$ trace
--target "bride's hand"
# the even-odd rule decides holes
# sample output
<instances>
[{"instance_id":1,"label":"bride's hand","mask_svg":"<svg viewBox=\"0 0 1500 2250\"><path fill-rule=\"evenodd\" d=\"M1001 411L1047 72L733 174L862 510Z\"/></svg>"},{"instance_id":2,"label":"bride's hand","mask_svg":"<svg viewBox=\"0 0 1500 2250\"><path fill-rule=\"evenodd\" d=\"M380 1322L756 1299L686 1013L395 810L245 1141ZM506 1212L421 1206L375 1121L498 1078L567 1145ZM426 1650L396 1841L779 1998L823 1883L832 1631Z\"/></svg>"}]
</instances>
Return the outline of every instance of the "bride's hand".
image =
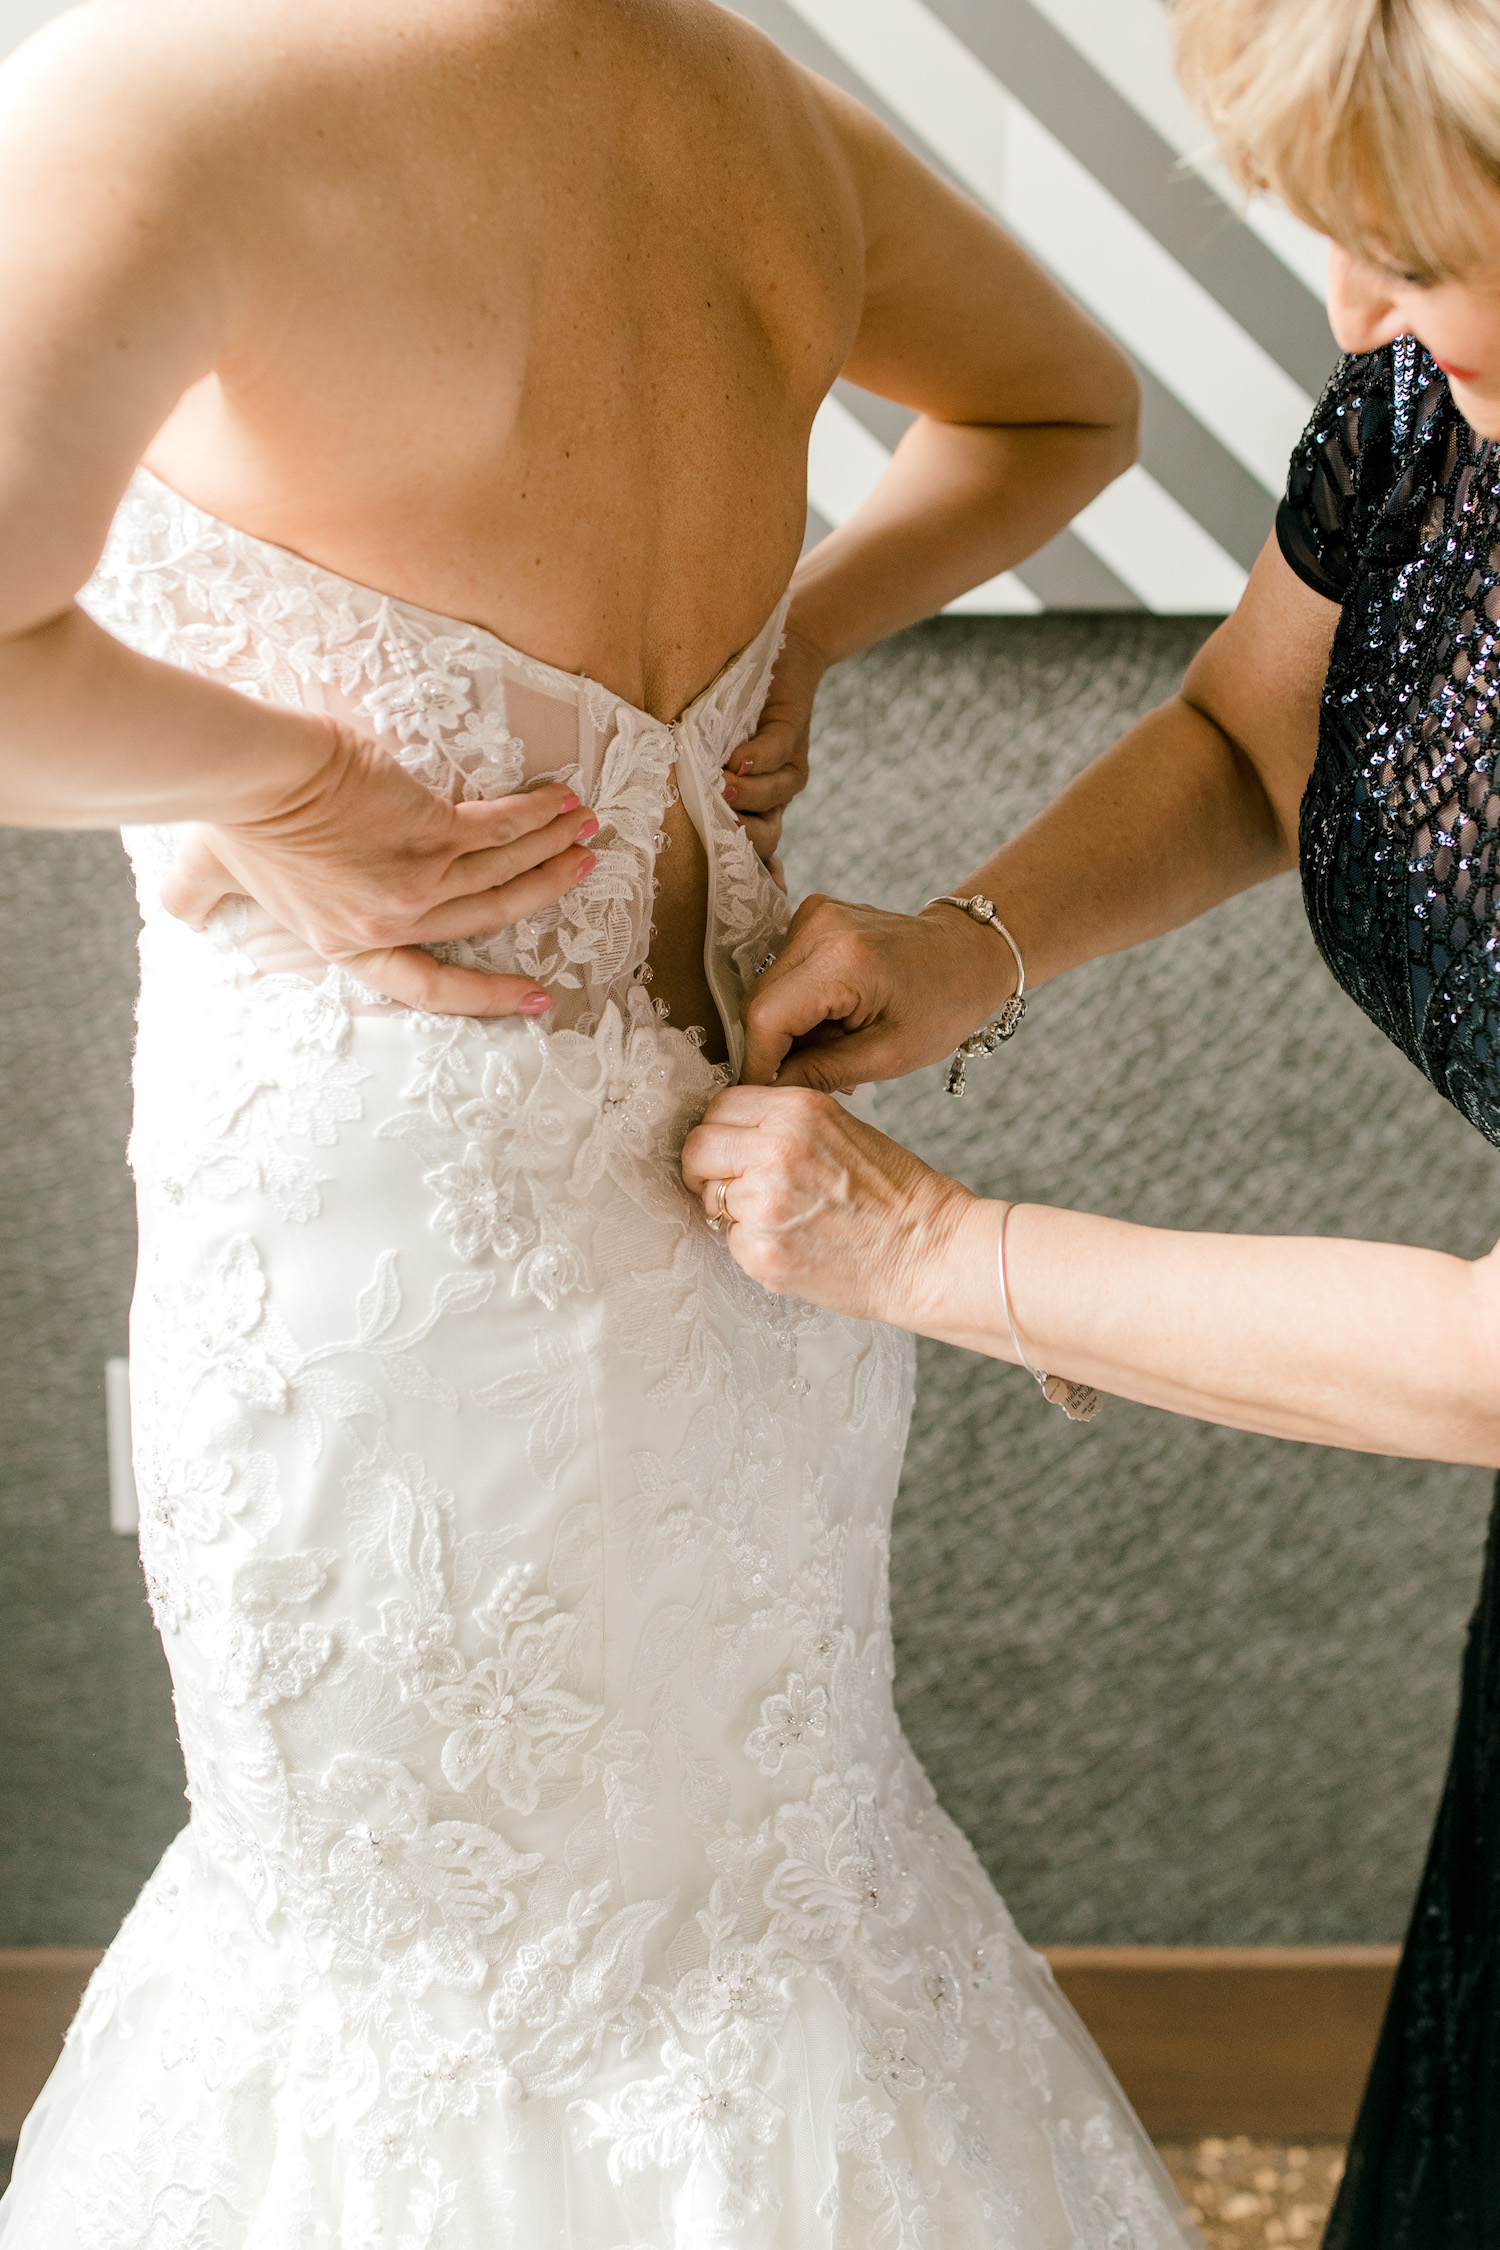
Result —
<instances>
[{"instance_id":1,"label":"bride's hand","mask_svg":"<svg viewBox=\"0 0 1500 2250\"><path fill-rule=\"evenodd\" d=\"M229 896L250 897L318 956L390 998L437 1012L489 1017L546 1012L551 998L534 980L444 965L416 948L491 935L552 905L595 864L585 845L599 823L561 784L490 801L455 804L414 779L388 753L331 721L329 757L312 776L251 818L189 829L161 896L168 911L199 929Z\"/></svg>"},{"instance_id":2,"label":"bride's hand","mask_svg":"<svg viewBox=\"0 0 1500 2250\"><path fill-rule=\"evenodd\" d=\"M961 1238L993 1209L848 1112L830 1097L799 1089L739 1087L719 1094L685 1144L682 1163L688 1189L702 1198L707 1216L727 1219L727 1247L743 1270L769 1290L852 1316L930 1330L945 1293L945 1275L955 1256L988 1273L992 1246L969 1258Z\"/></svg>"},{"instance_id":3,"label":"bride's hand","mask_svg":"<svg viewBox=\"0 0 1500 2250\"><path fill-rule=\"evenodd\" d=\"M747 1044L740 1078L747 1084L812 1087L829 1093L902 1076L946 1057L1009 999L1016 982L1013 955L993 931L953 908L939 905L912 917L812 894L798 909L778 960L749 990L741 1007Z\"/></svg>"},{"instance_id":4,"label":"bride's hand","mask_svg":"<svg viewBox=\"0 0 1500 2250\"><path fill-rule=\"evenodd\" d=\"M783 883L777 854L785 807L807 786L811 716L819 685L829 662L811 642L790 629L774 671L757 733L731 753L726 763L724 793L759 855Z\"/></svg>"}]
</instances>

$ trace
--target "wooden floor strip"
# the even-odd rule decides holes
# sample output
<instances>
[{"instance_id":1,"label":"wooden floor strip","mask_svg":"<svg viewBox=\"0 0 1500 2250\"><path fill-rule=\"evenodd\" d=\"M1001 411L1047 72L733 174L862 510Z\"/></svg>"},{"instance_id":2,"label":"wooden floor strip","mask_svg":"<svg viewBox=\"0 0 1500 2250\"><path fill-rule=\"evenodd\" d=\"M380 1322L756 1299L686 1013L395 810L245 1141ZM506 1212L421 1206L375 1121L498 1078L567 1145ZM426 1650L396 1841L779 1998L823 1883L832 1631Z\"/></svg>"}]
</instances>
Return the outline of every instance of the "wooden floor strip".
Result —
<instances>
[{"instance_id":1,"label":"wooden floor strip","mask_svg":"<svg viewBox=\"0 0 1500 2250\"><path fill-rule=\"evenodd\" d=\"M1153 2136L1168 2141L1222 2133L1259 2139L1342 2140L1352 2124L1387 2000L1399 1949L1391 1945L1277 1948L1061 1947L1046 1949L1059 1984L1085 2021Z\"/></svg>"},{"instance_id":2,"label":"wooden floor strip","mask_svg":"<svg viewBox=\"0 0 1500 2250\"><path fill-rule=\"evenodd\" d=\"M101 1956L97 1951L67 1948L0 1949L0 2143L13 2142L25 2115L55 2062L84 1986Z\"/></svg>"},{"instance_id":3,"label":"wooden floor strip","mask_svg":"<svg viewBox=\"0 0 1500 2250\"><path fill-rule=\"evenodd\" d=\"M1218 2133L1310 2141L1343 2139L1351 2124L1388 1994L1398 1950L1387 1946L1201 1948L1064 1946L1046 1949L1059 1985L1080 2014L1154 2137L1177 2141ZM11 2141L50 2069L97 1953L82 1949L0 1949L0 2142Z\"/></svg>"}]
</instances>

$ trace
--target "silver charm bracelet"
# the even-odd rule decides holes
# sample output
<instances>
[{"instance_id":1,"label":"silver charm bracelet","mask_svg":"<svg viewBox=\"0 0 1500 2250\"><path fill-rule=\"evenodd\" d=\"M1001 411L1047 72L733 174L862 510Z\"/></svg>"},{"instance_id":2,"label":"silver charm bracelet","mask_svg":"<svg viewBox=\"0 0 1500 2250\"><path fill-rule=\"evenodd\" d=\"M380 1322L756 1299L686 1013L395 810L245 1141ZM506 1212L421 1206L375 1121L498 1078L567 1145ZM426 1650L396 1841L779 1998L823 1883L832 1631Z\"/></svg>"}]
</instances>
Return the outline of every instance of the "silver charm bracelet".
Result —
<instances>
[{"instance_id":1,"label":"silver charm bracelet","mask_svg":"<svg viewBox=\"0 0 1500 2250\"><path fill-rule=\"evenodd\" d=\"M1005 940L1015 960L1018 977L1017 991L1007 1000L1000 1012L959 1046L950 1066L944 1090L955 1099L964 1095L966 1061L993 1054L1001 1044L1014 1036L1026 1013L1024 960L1017 942L1000 917L992 901L979 894L968 896L946 895L928 900L925 905L946 904L959 908L972 919L989 925Z\"/></svg>"},{"instance_id":2,"label":"silver charm bracelet","mask_svg":"<svg viewBox=\"0 0 1500 2250\"><path fill-rule=\"evenodd\" d=\"M1040 1372L1032 1366L1021 1343L1011 1303L1006 1266L1006 1228L1016 1204L1008 1204L1003 1212L999 1234L997 1258L1001 1299L1011 1339L1020 1365L1034 1379L1048 1403L1059 1406L1071 1422L1090 1422L1097 1416L1102 1403L1102 1395L1095 1387L1060 1376Z\"/></svg>"}]
</instances>

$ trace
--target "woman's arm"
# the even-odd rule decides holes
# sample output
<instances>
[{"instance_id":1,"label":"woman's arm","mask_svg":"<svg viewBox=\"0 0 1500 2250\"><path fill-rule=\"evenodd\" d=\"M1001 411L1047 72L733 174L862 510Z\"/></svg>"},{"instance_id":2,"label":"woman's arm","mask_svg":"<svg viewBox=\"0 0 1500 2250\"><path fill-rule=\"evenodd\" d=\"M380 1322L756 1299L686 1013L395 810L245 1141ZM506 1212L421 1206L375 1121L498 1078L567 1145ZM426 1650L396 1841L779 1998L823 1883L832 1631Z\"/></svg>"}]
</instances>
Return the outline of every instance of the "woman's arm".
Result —
<instances>
[{"instance_id":1,"label":"woman's arm","mask_svg":"<svg viewBox=\"0 0 1500 2250\"><path fill-rule=\"evenodd\" d=\"M213 121L138 19L87 9L40 36L0 71L0 556L0 820L16 826L101 828L129 822L211 822L164 895L175 911L201 921L227 891L250 891L323 957L342 959L391 995L456 1012L506 1013L544 995L529 981L443 967L409 946L498 929L562 895L587 855L572 847L588 816L561 791L455 807L411 779L389 758L328 720L254 700L121 647L76 605L137 460L184 390L207 377L233 340L238 226L231 193L215 167Z\"/></svg>"},{"instance_id":2,"label":"woman's arm","mask_svg":"<svg viewBox=\"0 0 1500 2250\"><path fill-rule=\"evenodd\" d=\"M1185 923L1232 895L1296 864L1297 811L1316 750L1319 704L1339 607L1309 590L1288 568L1273 539L1259 557L1241 602L1196 658L1177 697L1150 714L1072 782L1034 821L952 888L991 897L1023 949L1029 990L1098 955L1124 950ZM747 997L745 1081L837 1089L902 1075L940 1059L1003 1005L1016 985L1013 958L995 933L945 906L912 917L814 897L800 907L780 959ZM961 836L971 816L956 799L953 828Z\"/></svg>"},{"instance_id":3,"label":"woman's arm","mask_svg":"<svg viewBox=\"0 0 1500 2250\"><path fill-rule=\"evenodd\" d=\"M831 86L811 80L850 166L865 234L865 309L844 373L853 382L918 412L869 501L805 557L794 578L787 644L759 735L731 760L727 795L763 849L774 837L758 823L775 817L806 776L807 725L818 684L828 666L948 603L1041 547L1134 459L1139 391L1126 359L999 225L927 169L863 108Z\"/></svg>"},{"instance_id":4,"label":"woman's arm","mask_svg":"<svg viewBox=\"0 0 1500 2250\"><path fill-rule=\"evenodd\" d=\"M1500 1248L1474 1263L1425 1250L1350 1241L1177 1233L1039 1205L1012 1207L1005 1233L1012 1309L1031 1368L1198 1419L1342 1448L1500 1467ZM1002 1360L1016 1361L999 1287L997 1247L1006 1205L978 1199L819 1094L741 1086L719 1097L684 1149L684 1176L712 1212L726 1180L730 1251L763 1286L853 1316L886 1321Z\"/></svg>"}]
</instances>

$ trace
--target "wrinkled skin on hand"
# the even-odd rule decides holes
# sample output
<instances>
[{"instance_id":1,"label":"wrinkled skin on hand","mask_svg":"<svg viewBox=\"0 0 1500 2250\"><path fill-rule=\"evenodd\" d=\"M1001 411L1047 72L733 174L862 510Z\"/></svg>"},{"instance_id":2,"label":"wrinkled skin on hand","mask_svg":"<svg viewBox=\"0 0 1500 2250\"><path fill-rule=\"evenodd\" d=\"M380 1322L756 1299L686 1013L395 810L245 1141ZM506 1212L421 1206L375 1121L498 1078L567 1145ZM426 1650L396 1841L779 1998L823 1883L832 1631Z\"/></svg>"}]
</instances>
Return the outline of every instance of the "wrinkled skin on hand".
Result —
<instances>
[{"instance_id":1,"label":"wrinkled skin on hand","mask_svg":"<svg viewBox=\"0 0 1500 2250\"><path fill-rule=\"evenodd\" d=\"M375 744L330 720L328 758L299 787L252 819L189 829L162 895L169 912L200 929L226 897L249 897L316 957L345 967L371 988L403 1003L440 1012L488 1017L546 1012L551 998L531 980L439 964L417 947L493 935L554 903L595 864L584 846L599 824L571 791L560 785L484 802L454 803L416 780Z\"/></svg>"},{"instance_id":2,"label":"wrinkled skin on hand","mask_svg":"<svg viewBox=\"0 0 1500 2250\"><path fill-rule=\"evenodd\" d=\"M748 991L740 1009L747 1039L741 1077L745 1084L803 1086L832 1092L902 1076L945 1058L1009 997L1016 983L1013 957L1001 938L957 909L939 905L913 917L813 894L798 908L779 959Z\"/></svg>"},{"instance_id":3,"label":"wrinkled skin on hand","mask_svg":"<svg viewBox=\"0 0 1500 2250\"><path fill-rule=\"evenodd\" d=\"M722 1181L730 1251L744 1271L769 1290L856 1317L925 1330L938 1315L944 1267L969 1216L981 1208L970 1192L848 1112L832 1097L797 1088L755 1088L741 1085L719 1094L683 1148L683 1177L711 1215L717 1209Z\"/></svg>"}]
</instances>

